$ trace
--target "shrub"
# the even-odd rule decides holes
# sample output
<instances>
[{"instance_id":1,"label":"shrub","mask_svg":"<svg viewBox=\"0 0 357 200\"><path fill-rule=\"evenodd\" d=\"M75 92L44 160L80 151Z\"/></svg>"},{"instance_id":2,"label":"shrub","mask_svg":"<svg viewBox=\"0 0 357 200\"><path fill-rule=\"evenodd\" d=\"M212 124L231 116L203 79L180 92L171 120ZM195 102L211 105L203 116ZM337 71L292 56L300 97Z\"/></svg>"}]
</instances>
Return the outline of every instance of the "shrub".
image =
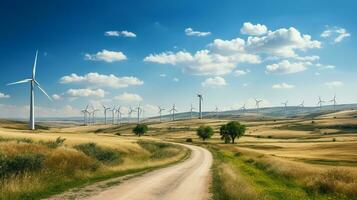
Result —
<instances>
[{"instance_id":1,"label":"shrub","mask_svg":"<svg viewBox=\"0 0 357 200\"><path fill-rule=\"evenodd\" d=\"M41 141L40 143L47 146L49 148L54 149L58 147L63 145L63 144L66 139L65 138L57 137L59 138L55 138L57 139L53 141L52 140L45 142Z\"/></svg>"},{"instance_id":2,"label":"shrub","mask_svg":"<svg viewBox=\"0 0 357 200\"><path fill-rule=\"evenodd\" d=\"M173 148L176 147L172 144L167 143L155 142L149 141L151 142L145 141L138 141L138 144L143 148L150 152L151 155L150 156L151 159L159 159L168 158L173 156L176 155L177 151L177 148Z\"/></svg>"},{"instance_id":3,"label":"shrub","mask_svg":"<svg viewBox=\"0 0 357 200\"><path fill-rule=\"evenodd\" d=\"M186 142L188 142L192 143L193 142L192 138L188 138L187 137Z\"/></svg>"},{"instance_id":4,"label":"shrub","mask_svg":"<svg viewBox=\"0 0 357 200\"><path fill-rule=\"evenodd\" d=\"M213 128L209 126L207 126L201 125L197 130L197 135L204 141L209 138L211 138L214 133Z\"/></svg>"},{"instance_id":5,"label":"shrub","mask_svg":"<svg viewBox=\"0 0 357 200\"><path fill-rule=\"evenodd\" d=\"M336 142L336 138L332 138L332 142Z\"/></svg>"},{"instance_id":6,"label":"shrub","mask_svg":"<svg viewBox=\"0 0 357 200\"><path fill-rule=\"evenodd\" d=\"M2 177L11 174L17 174L26 172L31 171L36 171L42 169L43 165L44 155L36 153L24 153L26 154L21 154L12 156L8 156L1 154L0 155L0 177Z\"/></svg>"},{"instance_id":7,"label":"shrub","mask_svg":"<svg viewBox=\"0 0 357 200\"><path fill-rule=\"evenodd\" d=\"M139 137L144 134L148 131L148 126L144 124L140 124L136 125L133 129L132 132L139 136Z\"/></svg>"},{"instance_id":8,"label":"shrub","mask_svg":"<svg viewBox=\"0 0 357 200\"><path fill-rule=\"evenodd\" d=\"M117 163L121 161L120 157L119 152L113 150L108 148L103 148L99 146L98 146L94 143L84 143L86 144L81 144L74 146L74 148L82 152L88 156L94 158L99 161L109 163Z\"/></svg>"}]
</instances>

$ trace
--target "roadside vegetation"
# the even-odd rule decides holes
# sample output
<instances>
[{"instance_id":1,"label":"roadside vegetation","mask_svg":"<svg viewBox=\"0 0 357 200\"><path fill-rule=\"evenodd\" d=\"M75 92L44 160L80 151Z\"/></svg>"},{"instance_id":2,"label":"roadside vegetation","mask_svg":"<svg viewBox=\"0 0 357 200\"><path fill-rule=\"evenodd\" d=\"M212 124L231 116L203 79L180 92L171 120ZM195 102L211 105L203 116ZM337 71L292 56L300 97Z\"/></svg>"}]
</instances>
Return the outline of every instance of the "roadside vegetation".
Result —
<instances>
[{"instance_id":1,"label":"roadside vegetation","mask_svg":"<svg viewBox=\"0 0 357 200\"><path fill-rule=\"evenodd\" d=\"M38 199L63 192L67 189L84 185L98 181L164 166L181 160L188 154L188 150L183 147L178 145L156 142L142 140L135 142L141 150L140 152L127 152L121 151L115 148L111 148L94 143L81 143L71 146L65 145L65 139L60 137L52 141L33 141L32 139L18 138L16 139L0 137L0 199Z\"/></svg>"}]
</instances>

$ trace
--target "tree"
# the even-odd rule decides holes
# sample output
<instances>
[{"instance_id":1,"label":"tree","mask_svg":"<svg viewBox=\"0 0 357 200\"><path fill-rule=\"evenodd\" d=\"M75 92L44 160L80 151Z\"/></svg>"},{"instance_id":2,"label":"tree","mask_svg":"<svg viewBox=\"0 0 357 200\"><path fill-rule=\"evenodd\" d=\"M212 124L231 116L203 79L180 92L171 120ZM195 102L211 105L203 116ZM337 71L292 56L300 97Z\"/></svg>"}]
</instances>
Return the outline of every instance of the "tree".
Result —
<instances>
[{"instance_id":1,"label":"tree","mask_svg":"<svg viewBox=\"0 0 357 200\"><path fill-rule=\"evenodd\" d=\"M233 145L237 136L238 138L244 135L246 129L245 125L240 124L238 121L232 121L224 125L222 125L220 129L221 139L225 141L225 143L229 143L230 139L232 142Z\"/></svg>"},{"instance_id":2,"label":"tree","mask_svg":"<svg viewBox=\"0 0 357 200\"><path fill-rule=\"evenodd\" d=\"M135 126L132 131L134 132L132 133L134 133L140 137L140 136L145 134L148 130L148 126L144 124L139 124Z\"/></svg>"},{"instance_id":3,"label":"tree","mask_svg":"<svg viewBox=\"0 0 357 200\"><path fill-rule=\"evenodd\" d=\"M211 138L214 133L213 129L211 128L213 127L207 126L201 125L203 126L200 126L197 130L197 135L204 141L209 138Z\"/></svg>"}]
</instances>

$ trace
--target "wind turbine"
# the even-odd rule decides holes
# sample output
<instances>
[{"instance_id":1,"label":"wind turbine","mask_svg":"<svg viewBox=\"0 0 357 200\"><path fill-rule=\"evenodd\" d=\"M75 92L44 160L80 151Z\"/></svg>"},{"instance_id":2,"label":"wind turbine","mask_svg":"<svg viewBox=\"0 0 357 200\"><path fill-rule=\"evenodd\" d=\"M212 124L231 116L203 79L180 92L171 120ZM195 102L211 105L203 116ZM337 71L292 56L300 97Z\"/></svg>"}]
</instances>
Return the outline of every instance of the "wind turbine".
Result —
<instances>
[{"instance_id":1,"label":"wind turbine","mask_svg":"<svg viewBox=\"0 0 357 200\"><path fill-rule=\"evenodd\" d=\"M89 114L88 109L89 106L87 104L86 108L81 111L83 113L84 117L84 125L87 125L87 114Z\"/></svg>"},{"instance_id":2,"label":"wind turbine","mask_svg":"<svg viewBox=\"0 0 357 200\"><path fill-rule=\"evenodd\" d=\"M199 99L199 119L202 119L202 106L203 98L202 94L197 94L197 96Z\"/></svg>"},{"instance_id":3,"label":"wind turbine","mask_svg":"<svg viewBox=\"0 0 357 200\"><path fill-rule=\"evenodd\" d=\"M280 103L284 105L284 109L285 113L287 112L287 108L288 100L287 101Z\"/></svg>"},{"instance_id":4,"label":"wind turbine","mask_svg":"<svg viewBox=\"0 0 357 200\"><path fill-rule=\"evenodd\" d=\"M173 106L171 110L170 109L170 114L172 111L172 119L174 122L175 118L175 112L177 111L176 108L175 104L173 104Z\"/></svg>"},{"instance_id":5,"label":"wind turbine","mask_svg":"<svg viewBox=\"0 0 357 200\"><path fill-rule=\"evenodd\" d=\"M190 112L190 119L192 119L192 114L195 108L194 108L192 104L191 103Z\"/></svg>"},{"instance_id":6,"label":"wind turbine","mask_svg":"<svg viewBox=\"0 0 357 200\"><path fill-rule=\"evenodd\" d=\"M216 118L218 118L218 114L219 110L217 106L215 106L215 111L214 109L216 116Z\"/></svg>"},{"instance_id":7,"label":"wind turbine","mask_svg":"<svg viewBox=\"0 0 357 200\"><path fill-rule=\"evenodd\" d=\"M95 122L95 113L99 111L99 109L95 109L93 106L92 117L92 123L94 126Z\"/></svg>"},{"instance_id":8,"label":"wind turbine","mask_svg":"<svg viewBox=\"0 0 357 200\"><path fill-rule=\"evenodd\" d=\"M336 99L336 95L333 96L335 97L331 100L329 101L332 102L333 102L334 111L336 111L335 107L336 107L337 102Z\"/></svg>"},{"instance_id":9,"label":"wind turbine","mask_svg":"<svg viewBox=\"0 0 357 200\"><path fill-rule=\"evenodd\" d=\"M133 107L130 107L128 113L128 118L129 116L128 120L128 124L129 122L130 124L131 114L136 111L133 109L131 108Z\"/></svg>"},{"instance_id":10,"label":"wind turbine","mask_svg":"<svg viewBox=\"0 0 357 200\"><path fill-rule=\"evenodd\" d=\"M37 61L38 51L36 51L35 59L33 67L32 76L33 77L29 78L19 81L7 84L8 85L12 85L24 83L30 83L30 115L29 128L32 130L36 129L35 128L35 123L34 106L34 102L35 98L34 89L36 85L40 90L42 92L47 96L50 101L53 101L45 91L40 85L38 81L35 79L36 71L36 67Z\"/></svg>"},{"instance_id":11,"label":"wind turbine","mask_svg":"<svg viewBox=\"0 0 357 200\"><path fill-rule=\"evenodd\" d=\"M121 106L120 105L116 111L117 115L117 124L120 125L121 124L122 112L119 110L121 110Z\"/></svg>"},{"instance_id":12,"label":"wind turbine","mask_svg":"<svg viewBox=\"0 0 357 200\"><path fill-rule=\"evenodd\" d=\"M114 126L115 122L115 114L116 108L114 107L110 110L112 113L112 123Z\"/></svg>"},{"instance_id":13,"label":"wind turbine","mask_svg":"<svg viewBox=\"0 0 357 200\"><path fill-rule=\"evenodd\" d=\"M111 109L110 108L103 105L102 106L104 110L105 124L107 124L107 111Z\"/></svg>"},{"instance_id":14,"label":"wind turbine","mask_svg":"<svg viewBox=\"0 0 357 200\"><path fill-rule=\"evenodd\" d=\"M136 113L137 111L137 122L139 125L140 121L140 116L143 111L143 109L141 109L140 105L135 109L137 109Z\"/></svg>"},{"instance_id":15,"label":"wind turbine","mask_svg":"<svg viewBox=\"0 0 357 200\"><path fill-rule=\"evenodd\" d=\"M159 111L158 112L160 116L160 123L162 120L162 111L165 110L165 109L159 106L158 107Z\"/></svg>"},{"instance_id":16,"label":"wind turbine","mask_svg":"<svg viewBox=\"0 0 357 200\"><path fill-rule=\"evenodd\" d=\"M321 100L321 97L318 97L318 101L317 106L318 104L321 110L322 107L322 103L326 101Z\"/></svg>"},{"instance_id":17,"label":"wind turbine","mask_svg":"<svg viewBox=\"0 0 357 200\"><path fill-rule=\"evenodd\" d=\"M297 106L300 106L302 111L303 111L304 107L304 100Z\"/></svg>"},{"instance_id":18,"label":"wind turbine","mask_svg":"<svg viewBox=\"0 0 357 200\"><path fill-rule=\"evenodd\" d=\"M246 110L246 104L245 104L239 109L243 111L244 114Z\"/></svg>"},{"instance_id":19,"label":"wind turbine","mask_svg":"<svg viewBox=\"0 0 357 200\"><path fill-rule=\"evenodd\" d=\"M257 113L259 113L259 109L260 107L259 104L264 100L257 100L255 97L256 107L257 109Z\"/></svg>"}]
</instances>

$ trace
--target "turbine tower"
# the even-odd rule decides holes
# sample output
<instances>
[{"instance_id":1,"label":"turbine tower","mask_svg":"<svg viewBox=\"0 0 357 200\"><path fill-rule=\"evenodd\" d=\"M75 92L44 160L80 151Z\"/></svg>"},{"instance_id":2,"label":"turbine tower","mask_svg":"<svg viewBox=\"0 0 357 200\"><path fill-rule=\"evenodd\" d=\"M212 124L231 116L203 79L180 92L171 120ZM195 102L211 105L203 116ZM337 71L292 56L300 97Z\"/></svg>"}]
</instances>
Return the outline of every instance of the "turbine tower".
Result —
<instances>
[{"instance_id":1,"label":"turbine tower","mask_svg":"<svg viewBox=\"0 0 357 200\"><path fill-rule=\"evenodd\" d=\"M333 104L334 111L336 111L335 106L336 108L337 103L336 99L336 95L334 95L333 99L329 101L334 103Z\"/></svg>"},{"instance_id":2,"label":"turbine tower","mask_svg":"<svg viewBox=\"0 0 357 200\"><path fill-rule=\"evenodd\" d=\"M133 107L130 107L128 113L128 118L129 116L128 120L128 124L129 122L130 124L131 114L136 111L133 109L131 108Z\"/></svg>"},{"instance_id":3,"label":"turbine tower","mask_svg":"<svg viewBox=\"0 0 357 200\"><path fill-rule=\"evenodd\" d=\"M158 105L159 112L158 112L160 116L160 123L162 120L162 111L166 110L165 109L159 106Z\"/></svg>"},{"instance_id":4,"label":"turbine tower","mask_svg":"<svg viewBox=\"0 0 357 200\"><path fill-rule=\"evenodd\" d=\"M202 106L203 98L202 94L197 94L197 95L199 99L199 119L202 119Z\"/></svg>"},{"instance_id":5,"label":"turbine tower","mask_svg":"<svg viewBox=\"0 0 357 200\"><path fill-rule=\"evenodd\" d=\"M173 104L173 106L171 110L170 109L170 114L172 111L172 119L174 122L175 118L175 112L177 111L176 108L175 104Z\"/></svg>"},{"instance_id":6,"label":"turbine tower","mask_svg":"<svg viewBox=\"0 0 357 200\"><path fill-rule=\"evenodd\" d=\"M214 109L216 116L217 119L218 117L219 110L217 106L215 106L215 111Z\"/></svg>"},{"instance_id":7,"label":"turbine tower","mask_svg":"<svg viewBox=\"0 0 357 200\"><path fill-rule=\"evenodd\" d=\"M99 111L99 109L97 109L93 108L92 115L92 122L93 126L95 123L95 113Z\"/></svg>"},{"instance_id":8,"label":"turbine tower","mask_svg":"<svg viewBox=\"0 0 357 200\"><path fill-rule=\"evenodd\" d=\"M297 106L300 106L302 111L303 111L304 107L304 100Z\"/></svg>"},{"instance_id":9,"label":"turbine tower","mask_svg":"<svg viewBox=\"0 0 357 200\"><path fill-rule=\"evenodd\" d=\"M259 100L255 99L257 111L258 114L259 112L260 105L259 104L264 100Z\"/></svg>"},{"instance_id":10,"label":"turbine tower","mask_svg":"<svg viewBox=\"0 0 357 200\"><path fill-rule=\"evenodd\" d=\"M321 110L322 107L322 103L326 102L322 100L321 101L321 97L318 97L318 99L317 106L318 104Z\"/></svg>"},{"instance_id":11,"label":"turbine tower","mask_svg":"<svg viewBox=\"0 0 357 200\"><path fill-rule=\"evenodd\" d=\"M111 109L110 108L103 105L102 106L104 110L105 124L107 124L107 111Z\"/></svg>"},{"instance_id":12,"label":"turbine tower","mask_svg":"<svg viewBox=\"0 0 357 200\"><path fill-rule=\"evenodd\" d=\"M121 106L119 106L117 110L116 108L117 120L117 124L120 125L121 123L122 114L124 114L119 110L121 110Z\"/></svg>"},{"instance_id":13,"label":"turbine tower","mask_svg":"<svg viewBox=\"0 0 357 200\"><path fill-rule=\"evenodd\" d=\"M84 125L87 125L87 115L89 114L88 107L89 107L87 104L86 108L81 111L83 113L84 119L83 118Z\"/></svg>"},{"instance_id":14,"label":"turbine tower","mask_svg":"<svg viewBox=\"0 0 357 200\"><path fill-rule=\"evenodd\" d=\"M282 102L282 105L284 105L284 111L286 115L287 109L288 100L284 102Z\"/></svg>"},{"instance_id":15,"label":"turbine tower","mask_svg":"<svg viewBox=\"0 0 357 200\"><path fill-rule=\"evenodd\" d=\"M192 114L195 108L194 108L192 104L191 103L190 112L190 119L192 119Z\"/></svg>"},{"instance_id":16,"label":"turbine tower","mask_svg":"<svg viewBox=\"0 0 357 200\"><path fill-rule=\"evenodd\" d=\"M243 111L244 114L246 111L246 104L245 104L239 109Z\"/></svg>"},{"instance_id":17,"label":"turbine tower","mask_svg":"<svg viewBox=\"0 0 357 200\"><path fill-rule=\"evenodd\" d=\"M29 127L31 130L35 130L35 125L34 104L35 96L34 89L36 85L40 90L42 92L47 96L50 101L53 101L45 91L40 85L38 81L36 79L36 69L37 61L38 51L36 51L35 59L32 72L32 77L19 81L7 84L8 85L12 85L24 83L30 83L30 114Z\"/></svg>"},{"instance_id":18,"label":"turbine tower","mask_svg":"<svg viewBox=\"0 0 357 200\"><path fill-rule=\"evenodd\" d=\"M136 113L137 111L137 122L139 125L140 121L140 116L143 111L143 109L141 109L140 105L135 109L137 109Z\"/></svg>"},{"instance_id":19,"label":"turbine tower","mask_svg":"<svg viewBox=\"0 0 357 200\"><path fill-rule=\"evenodd\" d=\"M110 110L112 113L112 123L114 126L115 122L115 114L116 108L114 107Z\"/></svg>"}]
</instances>

